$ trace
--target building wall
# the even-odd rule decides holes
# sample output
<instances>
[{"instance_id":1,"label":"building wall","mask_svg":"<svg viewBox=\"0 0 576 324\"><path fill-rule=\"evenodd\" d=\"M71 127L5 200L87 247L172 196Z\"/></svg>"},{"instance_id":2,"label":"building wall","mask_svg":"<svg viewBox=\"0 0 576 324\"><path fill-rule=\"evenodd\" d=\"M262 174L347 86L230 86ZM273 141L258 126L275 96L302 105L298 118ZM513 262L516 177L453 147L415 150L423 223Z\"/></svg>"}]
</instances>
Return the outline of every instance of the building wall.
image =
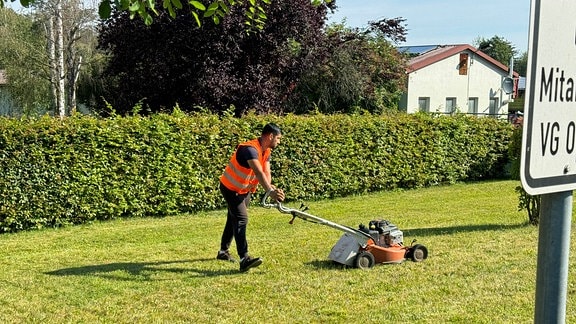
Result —
<instances>
[{"instance_id":1,"label":"building wall","mask_svg":"<svg viewBox=\"0 0 576 324\"><path fill-rule=\"evenodd\" d=\"M466 75L459 75L460 54L454 55L408 74L408 84L406 97L401 103L401 109L411 113L419 111L419 97L429 97L429 112L451 113L446 108L446 98L456 98L456 104L457 110L464 113L468 113L468 98L478 98L477 114L482 115L490 115L490 98L497 97L496 113L505 117L508 112L507 102L511 97L501 89L502 79L507 76L506 72L494 67L485 60L469 51L465 51L469 54Z\"/></svg>"}]
</instances>

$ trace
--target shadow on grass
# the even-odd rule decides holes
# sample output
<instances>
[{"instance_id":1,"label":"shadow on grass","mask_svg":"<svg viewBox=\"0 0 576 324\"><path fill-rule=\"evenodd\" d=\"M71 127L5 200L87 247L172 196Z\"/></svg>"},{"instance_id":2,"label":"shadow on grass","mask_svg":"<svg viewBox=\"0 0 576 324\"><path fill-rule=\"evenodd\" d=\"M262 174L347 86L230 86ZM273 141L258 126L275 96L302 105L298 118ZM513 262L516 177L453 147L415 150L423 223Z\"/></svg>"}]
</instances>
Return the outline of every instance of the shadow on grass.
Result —
<instances>
[{"instance_id":1,"label":"shadow on grass","mask_svg":"<svg viewBox=\"0 0 576 324\"><path fill-rule=\"evenodd\" d=\"M313 268L320 269L333 269L338 270L350 268L348 266L335 262L331 260L316 260L305 263L308 266L315 267Z\"/></svg>"},{"instance_id":2,"label":"shadow on grass","mask_svg":"<svg viewBox=\"0 0 576 324\"><path fill-rule=\"evenodd\" d=\"M179 274L194 273L198 276L203 276L208 277L226 275L238 274L238 270L212 270L174 266L179 264L201 262L210 261L212 262L216 260L211 258L209 259L183 260L150 262L124 262L66 268L47 272L44 274L58 276L91 276L104 278L113 280L132 281L162 280L152 278L153 274L164 273L175 273Z\"/></svg>"},{"instance_id":3,"label":"shadow on grass","mask_svg":"<svg viewBox=\"0 0 576 324\"><path fill-rule=\"evenodd\" d=\"M525 223L523 224L514 224L510 225L494 224L472 225L467 225L446 227L428 228L402 230L404 237L426 236L447 235L459 233L473 232L482 231L502 231L515 229L530 226ZM404 242L405 244L408 242Z\"/></svg>"}]
</instances>

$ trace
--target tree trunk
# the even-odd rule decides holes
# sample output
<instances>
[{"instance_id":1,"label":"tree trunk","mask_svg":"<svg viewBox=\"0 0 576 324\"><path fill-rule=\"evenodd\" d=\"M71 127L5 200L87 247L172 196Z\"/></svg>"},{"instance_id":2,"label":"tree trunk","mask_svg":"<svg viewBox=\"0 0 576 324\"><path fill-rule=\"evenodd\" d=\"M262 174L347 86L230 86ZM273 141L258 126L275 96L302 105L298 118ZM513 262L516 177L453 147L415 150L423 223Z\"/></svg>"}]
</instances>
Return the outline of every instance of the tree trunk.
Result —
<instances>
[{"instance_id":1,"label":"tree trunk","mask_svg":"<svg viewBox=\"0 0 576 324\"><path fill-rule=\"evenodd\" d=\"M66 115L65 104L65 77L64 54L64 40L62 10L62 0L56 0L55 13L55 33L56 42L55 47L56 65L56 70L58 75L57 90L57 107L58 115L61 119Z\"/></svg>"},{"instance_id":2,"label":"tree trunk","mask_svg":"<svg viewBox=\"0 0 576 324\"><path fill-rule=\"evenodd\" d=\"M66 58L67 76L66 95L67 111L71 116L76 110L76 94L77 82L82 64L82 56L80 56L75 48L79 37L79 27L74 25L68 32L68 36L66 48Z\"/></svg>"},{"instance_id":3,"label":"tree trunk","mask_svg":"<svg viewBox=\"0 0 576 324\"><path fill-rule=\"evenodd\" d=\"M58 73L57 74L55 45L56 41L54 26L54 16L50 15L47 23L45 26L48 37L47 42L47 48L49 59L49 72L51 88L52 93L53 97L53 104L55 108L58 107L57 79Z\"/></svg>"},{"instance_id":4,"label":"tree trunk","mask_svg":"<svg viewBox=\"0 0 576 324\"><path fill-rule=\"evenodd\" d=\"M69 67L68 74L67 95L68 111L70 115L74 114L76 111L77 102L76 101L76 86L80 71L82 63L82 57L78 55L78 58L74 60L70 59Z\"/></svg>"}]
</instances>

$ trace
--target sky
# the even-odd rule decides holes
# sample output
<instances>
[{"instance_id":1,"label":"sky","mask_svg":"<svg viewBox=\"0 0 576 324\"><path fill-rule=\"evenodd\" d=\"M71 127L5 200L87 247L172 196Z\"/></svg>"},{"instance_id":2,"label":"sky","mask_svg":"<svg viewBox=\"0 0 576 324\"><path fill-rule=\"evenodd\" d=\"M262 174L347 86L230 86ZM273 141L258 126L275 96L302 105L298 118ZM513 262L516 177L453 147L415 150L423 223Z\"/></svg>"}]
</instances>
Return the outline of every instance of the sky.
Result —
<instances>
[{"instance_id":1,"label":"sky","mask_svg":"<svg viewBox=\"0 0 576 324\"><path fill-rule=\"evenodd\" d=\"M402 46L422 45L473 44L478 37L489 39L496 35L510 42L520 54L527 51L528 43L530 12L530 0L489 0L477 1L455 0L335 0L338 7L337 11L329 16L329 22L340 22L346 17L346 25L352 27L365 27L369 21L373 21L384 18L393 18L400 17L405 18L408 31L406 43L398 44Z\"/></svg>"},{"instance_id":2,"label":"sky","mask_svg":"<svg viewBox=\"0 0 576 324\"><path fill-rule=\"evenodd\" d=\"M329 16L329 22L341 22L345 17L347 26L354 27L365 27L369 21L373 21L383 18L392 18L401 17L406 19L405 23L408 29L407 42L399 45L418 45L473 44L478 37L487 39L497 36L502 37L511 43L516 49L519 55L526 51L528 47L529 22L530 16L530 0L489 0L477 1L455 0L335 0L338 7L337 11ZM8 7L18 9L19 0L12 3L6 3Z\"/></svg>"}]
</instances>

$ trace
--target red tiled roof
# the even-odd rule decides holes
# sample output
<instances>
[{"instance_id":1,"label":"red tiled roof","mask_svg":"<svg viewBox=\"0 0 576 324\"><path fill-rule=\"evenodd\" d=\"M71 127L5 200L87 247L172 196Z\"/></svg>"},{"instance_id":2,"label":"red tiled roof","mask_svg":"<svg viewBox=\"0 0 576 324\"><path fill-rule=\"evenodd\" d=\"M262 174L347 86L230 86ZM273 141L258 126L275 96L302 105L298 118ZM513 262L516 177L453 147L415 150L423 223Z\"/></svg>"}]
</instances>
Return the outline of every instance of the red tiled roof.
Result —
<instances>
[{"instance_id":1,"label":"red tiled roof","mask_svg":"<svg viewBox=\"0 0 576 324\"><path fill-rule=\"evenodd\" d=\"M493 65L507 73L509 72L509 67L503 64L481 51L468 44L459 44L455 45L449 45L439 46L436 48L411 59L408 64L407 72L410 73L425 67L454 55L465 51L469 51L481 57ZM514 77L519 77L519 73L513 72Z\"/></svg>"}]
</instances>

